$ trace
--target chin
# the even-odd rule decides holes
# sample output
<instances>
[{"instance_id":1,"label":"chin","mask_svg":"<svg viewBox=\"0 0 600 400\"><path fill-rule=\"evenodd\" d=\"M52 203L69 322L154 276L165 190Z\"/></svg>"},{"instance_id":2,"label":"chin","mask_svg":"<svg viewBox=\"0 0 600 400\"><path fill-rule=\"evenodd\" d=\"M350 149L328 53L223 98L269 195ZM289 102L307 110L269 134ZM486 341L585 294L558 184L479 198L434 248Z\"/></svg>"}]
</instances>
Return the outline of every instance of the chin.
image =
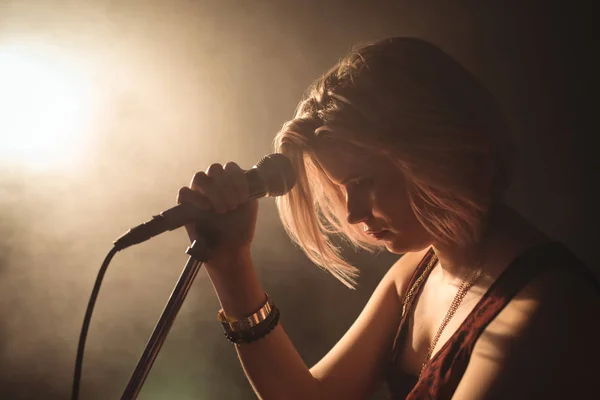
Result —
<instances>
[{"instance_id":1,"label":"chin","mask_svg":"<svg viewBox=\"0 0 600 400\"><path fill-rule=\"evenodd\" d=\"M397 240L392 240L394 241L386 241L384 245L389 252L395 254L400 254L398 255L404 254L410 251L412 251L406 247L408 246L403 246L402 244L397 242Z\"/></svg>"},{"instance_id":2,"label":"chin","mask_svg":"<svg viewBox=\"0 0 600 400\"><path fill-rule=\"evenodd\" d=\"M403 241L396 237L396 238L391 239L384 242L384 245L389 252L394 254L398 254L400 255L411 252L418 252L424 249L430 245L428 244L418 243L410 242L410 243Z\"/></svg>"}]
</instances>

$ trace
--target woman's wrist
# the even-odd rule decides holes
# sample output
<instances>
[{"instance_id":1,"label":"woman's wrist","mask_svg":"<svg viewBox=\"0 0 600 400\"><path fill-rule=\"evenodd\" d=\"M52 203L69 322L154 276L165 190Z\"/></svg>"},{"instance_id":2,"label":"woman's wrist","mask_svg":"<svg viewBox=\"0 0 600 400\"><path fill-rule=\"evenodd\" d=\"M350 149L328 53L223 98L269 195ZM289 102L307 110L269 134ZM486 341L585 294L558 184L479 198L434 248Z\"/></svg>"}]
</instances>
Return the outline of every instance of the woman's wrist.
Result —
<instances>
[{"instance_id":1,"label":"woman's wrist","mask_svg":"<svg viewBox=\"0 0 600 400\"><path fill-rule=\"evenodd\" d=\"M265 302L265 292L261 286L252 263L250 251L230 255L226 260L219 260L218 265L207 263L206 268L207 272L211 280L225 314L228 318L239 319L244 318L256 312Z\"/></svg>"},{"instance_id":2,"label":"woman's wrist","mask_svg":"<svg viewBox=\"0 0 600 400\"><path fill-rule=\"evenodd\" d=\"M220 251L218 255L213 255L211 259L204 264L207 269L215 272L216 273L220 272L224 273L229 270L236 269L245 268L252 264L250 246L229 251Z\"/></svg>"}]
</instances>

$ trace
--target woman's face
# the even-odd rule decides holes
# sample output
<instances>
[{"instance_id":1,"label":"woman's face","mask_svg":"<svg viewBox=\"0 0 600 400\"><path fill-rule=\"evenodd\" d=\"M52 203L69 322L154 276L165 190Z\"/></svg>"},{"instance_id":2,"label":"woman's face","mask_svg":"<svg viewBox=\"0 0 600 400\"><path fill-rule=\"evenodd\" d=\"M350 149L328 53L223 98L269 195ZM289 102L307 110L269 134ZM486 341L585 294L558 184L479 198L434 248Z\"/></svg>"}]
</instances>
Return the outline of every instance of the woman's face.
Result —
<instances>
[{"instance_id":1,"label":"woman's face","mask_svg":"<svg viewBox=\"0 0 600 400\"><path fill-rule=\"evenodd\" d=\"M347 219L350 224L362 224L366 234L380 242L391 252L398 254L422 250L431 244L431 237L416 218L410 206L404 176L390 160L366 154L354 146L344 143L332 143L328 141L319 145L315 151L318 162L333 183L341 187L346 196Z\"/></svg>"}]
</instances>

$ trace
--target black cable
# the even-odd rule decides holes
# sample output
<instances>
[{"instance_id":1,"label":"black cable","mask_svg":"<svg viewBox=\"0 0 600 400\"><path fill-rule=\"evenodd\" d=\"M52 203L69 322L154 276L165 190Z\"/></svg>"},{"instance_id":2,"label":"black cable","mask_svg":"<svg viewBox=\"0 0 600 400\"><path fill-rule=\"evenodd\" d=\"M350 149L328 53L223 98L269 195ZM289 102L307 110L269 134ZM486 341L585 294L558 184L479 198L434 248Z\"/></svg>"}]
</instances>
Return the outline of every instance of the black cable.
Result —
<instances>
[{"instance_id":1,"label":"black cable","mask_svg":"<svg viewBox=\"0 0 600 400\"><path fill-rule=\"evenodd\" d=\"M88 304L83 323L80 335L76 359L71 400L77 400L79 395L79 386L81 375L84 350L88 329L95 304L102 282L105 273L111 260L118 250L116 247L113 247L104 260L104 261L99 270Z\"/></svg>"}]
</instances>

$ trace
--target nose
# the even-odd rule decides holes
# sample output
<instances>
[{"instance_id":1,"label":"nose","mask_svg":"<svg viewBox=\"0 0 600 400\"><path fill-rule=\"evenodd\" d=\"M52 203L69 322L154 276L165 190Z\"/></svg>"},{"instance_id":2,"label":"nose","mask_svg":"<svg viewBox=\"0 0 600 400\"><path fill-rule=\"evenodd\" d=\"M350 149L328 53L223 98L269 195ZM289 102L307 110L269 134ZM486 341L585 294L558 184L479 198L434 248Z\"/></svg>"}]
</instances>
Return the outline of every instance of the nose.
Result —
<instances>
[{"instance_id":1,"label":"nose","mask_svg":"<svg viewBox=\"0 0 600 400\"><path fill-rule=\"evenodd\" d=\"M347 220L349 224L355 224L367 221L371 216L371 203L368 196L364 193L357 193L353 191L348 191L346 196L347 216Z\"/></svg>"}]
</instances>

